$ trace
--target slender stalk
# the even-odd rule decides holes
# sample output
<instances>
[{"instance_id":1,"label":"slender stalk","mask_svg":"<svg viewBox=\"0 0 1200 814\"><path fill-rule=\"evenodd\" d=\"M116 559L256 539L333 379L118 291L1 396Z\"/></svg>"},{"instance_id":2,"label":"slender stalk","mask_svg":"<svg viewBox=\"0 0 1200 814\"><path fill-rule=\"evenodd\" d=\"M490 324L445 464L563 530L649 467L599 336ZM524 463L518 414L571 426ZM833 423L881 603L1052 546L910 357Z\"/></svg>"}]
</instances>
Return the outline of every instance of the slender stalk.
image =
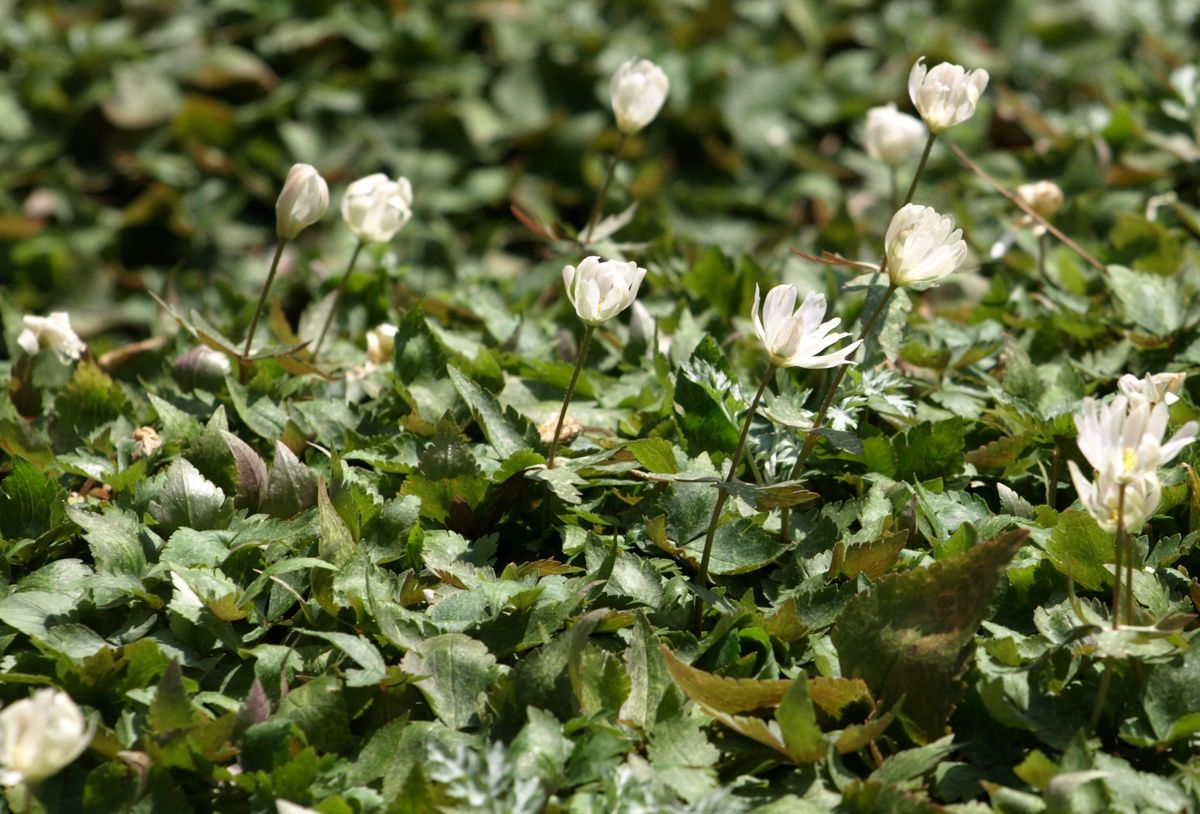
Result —
<instances>
[{"instance_id":1,"label":"slender stalk","mask_svg":"<svg viewBox=\"0 0 1200 814\"><path fill-rule=\"evenodd\" d=\"M360 238L356 244L344 273L334 293L334 298L320 334L313 351L314 362L319 355L328 331L336 313L344 289L358 257L366 241Z\"/></svg>"},{"instance_id":2,"label":"slender stalk","mask_svg":"<svg viewBox=\"0 0 1200 814\"><path fill-rule=\"evenodd\" d=\"M1090 730L1094 735L1098 727L1105 700L1111 681L1112 667L1112 663L1111 659L1106 659L1104 670L1101 677L1092 712L1090 722Z\"/></svg>"},{"instance_id":3,"label":"slender stalk","mask_svg":"<svg viewBox=\"0 0 1200 814\"><path fill-rule=\"evenodd\" d=\"M795 480L802 471L803 466L812 452L820 436L817 431L822 427L849 365L841 365L836 369L811 428L806 435L804 443L789 475L789 480ZM888 286L876 307L869 315L858 338L863 342L868 337L885 309L898 285L889 280ZM781 532L784 542L790 542L790 512L788 508L783 508L781 518ZM880 274L886 274L886 256L880 270Z\"/></svg>"},{"instance_id":4,"label":"slender stalk","mask_svg":"<svg viewBox=\"0 0 1200 814\"><path fill-rule=\"evenodd\" d=\"M937 133L930 132L912 181L909 187L902 206L911 203L920 180L923 175L934 144L937 138Z\"/></svg>"},{"instance_id":5,"label":"slender stalk","mask_svg":"<svg viewBox=\"0 0 1200 814\"><path fill-rule=\"evenodd\" d=\"M1047 239L1047 232L1042 232L1037 239L1037 265L1039 276L1044 282L1049 282L1046 269Z\"/></svg>"},{"instance_id":6,"label":"slender stalk","mask_svg":"<svg viewBox=\"0 0 1200 814\"><path fill-rule=\"evenodd\" d=\"M900 209L899 200L899 182L897 168L895 165L889 165L889 201L893 210Z\"/></svg>"},{"instance_id":7,"label":"slender stalk","mask_svg":"<svg viewBox=\"0 0 1200 814\"><path fill-rule=\"evenodd\" d=\"M564 398L551 442L548 457L547 468L554 468L556 453L559 441L559 437L564 423L568 408L577 384L595 326L587 325L580 344L577 361Z\"/></svg>"},{"instance_id":8,"label":"slender stalk","mask_svg":"<svg viewBox=\"0 0 1200 814\"><path fill-rule=\"evenodd\" d=\"M620 155L628 139L628 134L622 133L607 166L605 175L592 209L587 226L581 237L580 244L585 246L591 239L592 234L601 214L606 197L611 184Z\"/></svg>"},{"instance_id":9,"label":"slender stalk","mask_svg":"<svg viewBox=\"0 0 1200 814\"><path fill-rule=\"evenodd\" d=\"M1057 495L1058 483L1061 471L1061 448L1057 436L1054 439L1055 446L1053 454L1050 481L1047 486L1047 504L1053 509L1057 509Z\"/></svg>"},{"instance_id":10,"label":"slender stalk","mask_svg":"<svg viewBox=\"0 0 1200 814\"><path fill-rule=\"evenodd\" d=\"M1133 590L1134 558L1133 541L1129 534L1128 530L1124 530L1125 544L1125 566L1126 570L1125 591L1125 622L1129 625L1134 625L1133 608ZM1124 489L1121 491L1123 497Z\"/></svg>"},{"instance_id":11,"label":"slender stalk","mask_svg":"<svg viewBox=\"0 0 1200 814\"><path fill-rule=\"evenodd\" d=\"M1112 598L1112 629L1115 630L1119 628L1122 570L1122 562L1125 546L1124 512L1125 490L1126 485L1122 484L1118 493L1117 516L1117 523L1114 541L1114 555L1115 559L1113 593Z\"/></svg>"},{"instance_id":12,"label":"slender stalk","mask_svg":"<svg viewBox=\"0 0 1200 814\"><path fill-rule=\"evenodd\" d=\"M269 273L261 292L246 340L241 360L244 364L248 359L250 355L253 339L271 286L277 271L281 255L288 240L281 238L278 243L271 263Z\"/></svg>"},{"instance_id":13,"label":"slender stalk","mask_svg":"<svg viewBox=\"0 0 1200 814\"><path fill-rule=\"evenodd\" d=\"M731 483L734 479L744 451L750 427L760 401L776 370L775 365L769 365L748 409L731 462L730 468L725 478L725 484ZM729 494L728 489L718 489L717 497L706 535L698 576L698 581L701 586L708 586L708 572L713 544L720 516ZM693 617L694 628L699 636L703 610L701 598L696 596Z\"/></svg>"}]
</instances>

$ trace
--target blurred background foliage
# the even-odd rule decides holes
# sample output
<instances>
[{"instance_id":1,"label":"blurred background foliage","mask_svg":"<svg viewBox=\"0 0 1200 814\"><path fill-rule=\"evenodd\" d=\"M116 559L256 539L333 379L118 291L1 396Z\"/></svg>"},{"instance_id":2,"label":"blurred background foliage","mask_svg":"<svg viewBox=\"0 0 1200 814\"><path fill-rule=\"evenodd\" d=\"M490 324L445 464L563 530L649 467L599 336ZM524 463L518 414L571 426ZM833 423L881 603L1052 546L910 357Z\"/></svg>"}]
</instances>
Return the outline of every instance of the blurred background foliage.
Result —
<instances>
[{"instance_id":1,"label":"blurred background foliage","mask_svg":"<svg viewBox=\"0 0 1200 814\"><path fill-rule=\"evenodd\" d=\"M501 292L510 307L531 308L563 264L510 213L513 204L543 221L582 225L617 137L608 106L608 78L619 63L636 54L662 63L673 84L664 115L627 144L608 211L640 204L622 239L646 243L637 254L659 282L675 282L715 244L729 267L818 286L828 271L789 255L788 246L873 259L890 209L887 172L863 154L856 137L867 108L894 100L907 111L906 72L919 55L988 69L993 79L978 116L946 135L1008 185L1045 176L1059 181L1068 196L1059 224L1103 260L1170 275L1195 256L1198 107L1195 62L1199 0L1089 0L1055 2L796 0L449 0L445 2L289 2L285 0L149 0L0 2L0 283L12 315L63 307L97 350L151 333L156 309L146 290L195 305L235 335L244 328L273 243L273 201L290 164L313 163L330 180L335 206L349 180L376 171L409 176L416 190L415 220L390 247L370 250L350 283L359 308L349 319L361 329L424 294L469 307L485 288ZM941 143L917 200L953 212L981 257L1017 213L962 166ZM332 212L293 247L278 294L293 319L338 276L353 240ZM717 275L692 275L688 292L702 302L706 284L720 311L748 312L748 290L724 291ZM1087 270L1067 251L1051 264L1065 290L1088 291ZM984 259L982 272L1031 262L1017 252L1001 263ZM1145 219L1147 200L1172 191L1154 222Z\"/></svg>"}]
</instances>

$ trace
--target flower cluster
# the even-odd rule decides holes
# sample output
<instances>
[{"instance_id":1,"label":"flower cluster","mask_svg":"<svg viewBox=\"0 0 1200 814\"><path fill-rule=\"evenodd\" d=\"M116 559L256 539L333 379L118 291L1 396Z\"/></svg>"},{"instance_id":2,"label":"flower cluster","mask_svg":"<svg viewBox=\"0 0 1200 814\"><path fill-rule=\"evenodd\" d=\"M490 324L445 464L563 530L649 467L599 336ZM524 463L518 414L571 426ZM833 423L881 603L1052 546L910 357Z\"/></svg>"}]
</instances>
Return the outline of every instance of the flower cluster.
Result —
<instances>
[{"instance_id":1,"label":"flower cluster","mask_svg":"<svg viewBox=\"0 0 1200 814\"><path fill-rule=\"evenodd\" d=\"M1188 445L1195 441L1200 425L1193 421L1187 423L1168 440L1164 441L1168 420L1168 410L1165 400L1150 400L1158 391L1146 392L1147 386L1157 388L1154 377L1147 377L1138 388L1135 379L1125 382L1125 388L1138 393L1135 401L1121 394L1104 405L1099 405L1094 398L1086 398L1075 422L1078 431L1077 446L1094 470L1094 477L1090 480L1073 460L1068 463L1072 480L1084 506L1105 530L1112 532L1119 526L1133 530L1144 524L1157 508L1161 490L1158 478L1158 469L1172 460Z\"/></svg>"}]
</instances>

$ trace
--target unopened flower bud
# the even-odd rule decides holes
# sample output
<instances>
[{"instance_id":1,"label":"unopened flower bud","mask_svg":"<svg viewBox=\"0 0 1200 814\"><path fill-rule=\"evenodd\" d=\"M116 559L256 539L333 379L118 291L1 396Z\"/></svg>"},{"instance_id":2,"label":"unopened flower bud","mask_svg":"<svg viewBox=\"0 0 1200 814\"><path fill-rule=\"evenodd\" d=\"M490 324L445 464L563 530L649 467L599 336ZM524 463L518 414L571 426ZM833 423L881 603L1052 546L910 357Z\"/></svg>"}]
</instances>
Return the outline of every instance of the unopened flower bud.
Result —
<instances>
[{"instance_id":1,"label":"unopened flower bud","mask_svg":"<svg viewBox=\"0 0 1200 814\"><path fill-rule=\"evenodd\" d=\"M381 172L357 180L348 187L342 199L341 214L348 227L362 241L388 242L410 219L413 196L411 184L406 178L400 177L393 181Z\"/></svg>"},{"instance_id":2,"label":"unopened flower bud","mask_svg":"<svg viewBox=\"0 0 1200 814\"><path fill-rule=\"evenodd\" d=\"M277 233L282 240L292 240L302 231L322 218L328 208L329 200L328 185L312 165L302 164L292 165L276 203Z\"/></svg>"},{"instance_id":3,"label":"unopened flower bud","mask_svg":"<svg viewBox=\"0 0 1200 814\"><path fill-rule=\"evenodd\" d=\"M669 89L669 79L662 69L648 60L631 59L620 66L611 80L612 105L619 129L622 133L631 134L641 130L655 118L665 102Z\"/></svg>"}]
</instances>

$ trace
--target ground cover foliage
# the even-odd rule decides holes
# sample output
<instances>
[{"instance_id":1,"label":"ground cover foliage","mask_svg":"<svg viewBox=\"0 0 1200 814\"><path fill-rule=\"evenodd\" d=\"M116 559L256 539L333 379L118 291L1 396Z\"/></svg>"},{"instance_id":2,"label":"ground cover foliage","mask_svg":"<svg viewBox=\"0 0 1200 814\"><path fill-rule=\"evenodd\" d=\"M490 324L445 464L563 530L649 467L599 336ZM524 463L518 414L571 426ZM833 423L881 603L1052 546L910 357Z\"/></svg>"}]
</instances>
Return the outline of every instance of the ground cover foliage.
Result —
<instances>
[{"instance_id":1,"label":"ground cover foliage","mask_svg":"<svg viewBox=\"0 0 1200 814\"><path fill-rule=\"evenodd\" d=\"M6 390L0 398L0 700L9 705L45 685L67 692L98 727L88 751L38 790L32 805L51 812L274 811L279 799L329 814L348 812L1181 812L1200 806L1200 653L1193 645L1199 588L1200 490L1191 447L1161 472L1162 502L1148 524L1133 531L1135 625L1109 629L1114 541L1079 504L1067 473L1082 398L1112 394L1120 374L1188 370L1200 363L1198 145L1197 2L655 2L573 3L0 2L0 297ZM847 377L800 485L785 485L830 372L781 369L767 390L713 544L710 587L695 580L710 514L766 359L749 321L754 292L784 282L824 294L851 331L880 292L871 275L790 251L879 262L884 229L917 162L902 163L895 180L860 147L865 110L892 101L907 111L907 70L920 55L988 69L992 81L974 117L941 137L914 200L954 216L973 252L967 269L927 292L898 291ZM630 56L650 56L671 76L670 99L655 122L624 142L596 248L648 268L636 317L627 312L597 329L569 413L580 429L549 470L541 425L557 415L583 332L560 281L619 138L607 105L609 75ZM240 374L235 362L274 248L274 202L289 165L313 163L334 189L377 170L412 179L413 219L393 241L364 248L320 359L301 346L319 333L355 239L333 213L288 244L261 335L268 348ZM1054 222L1078 246L1036 236L1013 205L951 148L1005 187L1052 178L1066 194ZM22 315L65 309L90 349L78 363L20 353ZM397 325L392 353L368 358L366 332L384 321ZM1191 379L1170 409L1173 426L1199 416ZM988 250L1011 229L1014 244L997 259ZM779 533L782 507L791 506L791 540Z\"/></svg>"}]
</instances>

